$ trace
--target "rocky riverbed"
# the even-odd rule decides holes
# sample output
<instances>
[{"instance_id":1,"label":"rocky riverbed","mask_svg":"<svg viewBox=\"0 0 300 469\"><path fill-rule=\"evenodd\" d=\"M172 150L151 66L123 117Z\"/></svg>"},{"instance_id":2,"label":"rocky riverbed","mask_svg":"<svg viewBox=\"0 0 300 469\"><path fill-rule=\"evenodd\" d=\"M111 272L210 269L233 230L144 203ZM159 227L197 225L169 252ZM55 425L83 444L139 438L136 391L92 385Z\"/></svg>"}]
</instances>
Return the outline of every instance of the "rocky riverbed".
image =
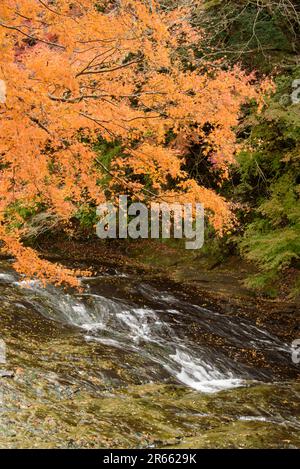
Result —
<instances>
[{"instance_id":1,"label":"rocky riverbed","mask_svg":"<svg viewBox=\"0 0 300 469\"><path fill-rule=\"evenodd\" d=\"M0 271L0 311L1 337L6 347L6 358L1 365L0 447L5 448L99 448L189 448L233 447L244 448L300 447L300 398L299 367L292 362L290 344L247 317L220 310L220 304L213 308L213 300L177 287L174 283L140 271L135 267L104 266L91 279L82 279L82 292L69 292L51 287L44 289L35 281L29 287L12 271L10 261L2 261Z\"/></svg>"}]
</instances>

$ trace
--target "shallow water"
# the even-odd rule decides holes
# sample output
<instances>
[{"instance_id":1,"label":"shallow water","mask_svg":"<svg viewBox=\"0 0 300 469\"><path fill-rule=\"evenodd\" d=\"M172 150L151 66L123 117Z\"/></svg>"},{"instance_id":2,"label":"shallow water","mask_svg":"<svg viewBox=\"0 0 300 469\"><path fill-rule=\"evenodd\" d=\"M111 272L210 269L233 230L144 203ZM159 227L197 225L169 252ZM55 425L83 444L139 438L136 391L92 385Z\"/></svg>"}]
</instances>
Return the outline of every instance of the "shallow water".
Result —
<instances>
[{"instance_id":1,"label":"shallow water","mask_svg":"<svg viewBox=\"0 0 300 469\"><path fill-rule=\"evenodd\" d=\"M298 369L292 364L290 347L247 320L227 316L200 306L195 299L184 298L173 286L150 283L137 275L127 275L111 268L98 278L82 279L83 293L66 292L53 287L43 288L35 281L26 289L23 281L14 274L8 263L2 263L0 271L1 323L2 334L7 350L7 363L1 367L14 372L14 378L1 378L2 398L0 441L1 447L94 447L170 446L221 447L265 447L300 446L299 397L300 387L296 380Z\"/></svg>"}]
</instances>

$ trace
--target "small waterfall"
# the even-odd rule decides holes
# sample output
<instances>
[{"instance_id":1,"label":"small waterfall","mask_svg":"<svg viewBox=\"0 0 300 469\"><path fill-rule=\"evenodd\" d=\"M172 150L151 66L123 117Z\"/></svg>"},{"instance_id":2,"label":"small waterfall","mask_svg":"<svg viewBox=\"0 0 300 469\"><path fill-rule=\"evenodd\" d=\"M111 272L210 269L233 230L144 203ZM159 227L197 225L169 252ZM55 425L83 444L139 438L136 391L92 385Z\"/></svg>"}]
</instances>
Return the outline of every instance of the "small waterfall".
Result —
<instances>
[{"instance_id":1,"label":"small waterfall","mask_svg":"<svg viewBox=\"0 0 300 469\"><path fill-rule=\"evenodd\" d=\"M42 288L38 282L31 282L30 288L24 288L24 282L16 280L14 273L0 273L0 283L8 288L17 287L22 298L26 300L26 304L47 318L57 322L75 327L88 343L97 343L106 349L119 360L123 359L122 355L131 354L131 368L135 362L134 357L141 362L146 374L149 370L149 380L164 378L179 382L196 390L208 393L244 385L249 381L263 376L241 363L225 355L221 348L211 346L197 337L191 337L189 326L194 323L200 328L203 334L215 334L235 347L241 346L272 351L279 356L281 352L287 352L288 348L266 332L247 322L225 316L179 299L174 295L141 282L132 284L127 276L114 274L115 279L123 280L123 286L118 294L113 284L106 283L109 279L109 275L100 278L84 279L85 290L84 294L67 293L60 289L52 287ZM128 292L128 285L134 292L134 299Z\"/></svg>"}]
</instances>

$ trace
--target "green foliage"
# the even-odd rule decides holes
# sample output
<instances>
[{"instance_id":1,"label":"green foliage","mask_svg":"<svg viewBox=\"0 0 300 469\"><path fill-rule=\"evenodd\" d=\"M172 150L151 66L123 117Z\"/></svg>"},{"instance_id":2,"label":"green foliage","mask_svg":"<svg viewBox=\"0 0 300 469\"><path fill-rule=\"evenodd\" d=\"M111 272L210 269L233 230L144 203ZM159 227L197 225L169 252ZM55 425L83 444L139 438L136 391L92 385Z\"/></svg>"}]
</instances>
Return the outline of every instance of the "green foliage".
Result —
<instances>
[{"instance_id":1,"label":"green foliage","mask_svg":"<svg viewBox=\"0 0 300 469\"><path fill-rule=\"evenodd\" d=\"M247 0L236 1L232 0L206 0L195 12L194 22L206 30L204 56L226 59L230 63L242 62L249 70L256 69L261 72L271 72L274 66L287 60L287 56L293 58L297 49L297 41L296 37L299 29L299 6L297 1L278 1L270 2L266 1L254 2Z\"/></svg>"},{"instance_id":2,"label":"green foliage","mask_svg":"<svg viewBox=\"0 0 300 469\"><path fill-rule=\"evenodd\" d=\"M80 225L82 228L93 229L97 222L97 220L96 207L89 205L82 205L78 210L75 215L74 218L75 218L79 221Z\"/></svg>"},{"instance_id":3,"label":"green foliage","mask_svg":"<svg viewBox=\"0 0 300 469\"><path fill-rule=\"evenodd\" d=\"M16 202L11 204L8 210L6 211L5 216L9 223L9 225L13 231L13 229L21 229L25 224L27 222L33 217L42 211L43 207L39 202L33 202L26 204L23 202Z\"/></svg>"},{"instance_id":4,"label":"green foliage","mask_svg":"<svg viewBox=\"0 0 300 469\"><path fill-rule=\"evenodd\" d=\"M103 139L98 138L100 139L95 143L94 148L97 156L96 160L96 164L99 164L102 175L98 182L101 186L106 187L111 179L110 171L111 165L114 159L120 155L122 151L122 147L120 142L116 141L108 142Z\"/></svg>"},{"instance_id":5,"label":"green foliage","mask_svg":"<svg viewBox=\"0 0 300 469\"><path fill-rule=\"evenodd\" d=\"M213 227L209 223L206 219L205 226L205 231L204 233L205 241L200 253L200 256L206 258L209 266L212 268L220 264L224 263L229 256L234 252L234 245L233 238L231 233L226 233L222 238L218 237Z\"/></svg>"},{"instance_id":6,"label":"green foliage","mask_svg":"<svg viewBox=\"0 0 300 469\"><path fill-rule=\"evenodd\" d=\"M247 226L244 236L240 244L242 252L248 260L255 262L262 273L250 279L248 285L261 288L268 287L278 276L278 275L295 263L300 259L300 214L299 185L296 185L294 176L283 175L272 187L272 193L269 199L267 199L260 205L256 211L257 215L254 221Z\"/></svg>"},{"instance_id":7,"label":"green foliage","mask_svg":"<svg viewBox=\"0 0 300 469\"><path fill-rule=\"evenodd\" d=\"M292 82L294 77L300 77L300 71L298 67L292 77L280 76L277 81L277 92L270 100L264 112L259 116L249 115L244 123L243 136L248 146L239 156L239 166L234 176L240 180L234 190L234 197L239 199L242 203L248 205L247 217L242 221L245 225L245 231L240 241L241 253L250 261L255 262L261 273L252 277L248 280L248 285L257 289L262 289L271 294L275 294L274 282L280 278L284 271L292 266L297 266L300 258L300 105L291 103Z\"/></svg>"},{"instance_id":8,"label":"green foliage","mask_svg":"<svg viewBox=\"0 0 300 469\"><path fill-rule=\"evenodd\" d=\"M110 171L111 169L111 165L115 158L121 154L122 148L120 141L113 141L109 142L99 137L98 141L93 146L95 153L95 163L99 168L99 175L98 184L106 190L108 198L109 194L108 186L111 179ZM78 220L81 228L89 230L93 234L98 218L96 213L97 207L90 203L89 204L81 205L74 216L74 218Z\"/></svg>"}]
</instances>

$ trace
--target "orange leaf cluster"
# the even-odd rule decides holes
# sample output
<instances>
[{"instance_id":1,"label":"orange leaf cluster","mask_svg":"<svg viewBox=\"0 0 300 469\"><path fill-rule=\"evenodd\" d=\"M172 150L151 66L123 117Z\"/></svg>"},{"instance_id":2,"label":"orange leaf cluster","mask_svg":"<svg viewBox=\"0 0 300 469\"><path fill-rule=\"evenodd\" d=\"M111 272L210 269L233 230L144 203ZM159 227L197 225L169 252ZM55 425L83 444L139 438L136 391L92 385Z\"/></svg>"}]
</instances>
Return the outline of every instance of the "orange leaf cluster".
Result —
<instances>
[{"instance_id":1,"label":"orange leaf cluster","mask_svg":"<svg viewBox=\"0 0 300 469\"><path fill-rule=\"evenodd\" d=\"M121 141L126 152L113 163L111 189L143 190L142 175L151 183L151 191L160 198L202 202L208 211L211 222L220 233L233 218L227 203L212 191L200 186L181 169L187 146L201 142L204 147L204 154L221 173L226 178L229 165L234 162L236 146L234 127L238 122L241 105L249 99L257 98L257 91L250 83L251 77L246 76L237 68L226 71L207 66L206 71L199 72L191 44L202 36L192 29L188 21L188 12L182 8L171 12L161 12L155 2L124 0L118 5L103 2L102 8L93 0L72 1L68 0L0 0L0 78L6 85L6 100L0 102L0 237L17 259L16 269L28 275L59 283L63 282L72 283L72 272L41 260L33 250L21 245L22 230L8 222L7 211L16 204L39 204L43 209L58 216L66 223L83 203L99 204L105 200L105 189L99 182L99 165L95 164L95 154L88 143L99 136L108 141ZM167 189L169 178L177 181L176 191ZM182 61L181 50L184 45L187 57ZM126 180L128 173L136 177ZM203 130L208 123L211 131ZM171 132L173 136L173 143L168 139ZM176 148L175 141L184 143Z\"/></svg>"}]
</instances>

